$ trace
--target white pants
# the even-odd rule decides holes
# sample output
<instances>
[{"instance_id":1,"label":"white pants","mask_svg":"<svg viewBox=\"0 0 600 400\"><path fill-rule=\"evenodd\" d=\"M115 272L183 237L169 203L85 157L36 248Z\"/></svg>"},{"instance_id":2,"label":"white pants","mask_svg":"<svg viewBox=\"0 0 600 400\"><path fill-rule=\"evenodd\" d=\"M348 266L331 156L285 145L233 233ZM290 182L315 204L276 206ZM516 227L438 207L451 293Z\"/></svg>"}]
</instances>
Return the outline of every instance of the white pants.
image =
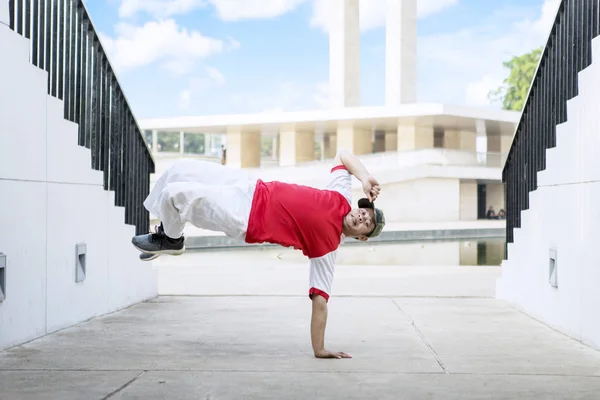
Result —
<instances>
[{"instance_id":1,"label":"white pants","mask_svg":"<svg viewBox=\"0 0 600 400\"><path fill-rule=\"evenodd\" d=\"M244 240L246 234L251 206L256 184L256 179L251 177L246 171L225 166L213 162L192 160L184 160L176 163L161 176L144 202L145 208L152 214L159 218L163 224L166 235L172 238L177 238L181 236L187 222L199 228L222 232L233 239Z\"/></svg>"}]
</instances>

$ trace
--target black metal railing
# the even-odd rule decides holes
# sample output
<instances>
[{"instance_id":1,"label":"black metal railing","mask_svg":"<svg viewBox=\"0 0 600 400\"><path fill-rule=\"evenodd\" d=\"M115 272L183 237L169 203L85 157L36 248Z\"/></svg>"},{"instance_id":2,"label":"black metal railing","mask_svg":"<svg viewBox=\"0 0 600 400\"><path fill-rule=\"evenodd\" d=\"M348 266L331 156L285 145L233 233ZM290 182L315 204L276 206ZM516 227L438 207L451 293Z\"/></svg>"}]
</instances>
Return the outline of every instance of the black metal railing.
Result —
<instances>
[{"instance_id":1,"label":"black metal railing","mask_svg":"<svg viewBox=\"0 0 600 400\"><path fill-rule=\"evenodd\" d=\"M591 43L593 38L599 35L600 17L600 0L562 0L532 83L512 144L503 172L503 182L505 186L505 198L507 222L506 244L513 242L513 229L521 226L521 211L529 209L529 193L537 188L537 172L546 168L546 149L556 146L556 127L567 120L567 101L578 95L578 73L591 64L592 60ZM504 257L508 257L506 249Z\"/></svg>"},{"instance_id":2,"label":"black metal railing","mask_svg":"<svg viewBox=\"0 0 600 400\"><path fill-rule=\"evenodd\" d=\"M82 0L9 0L10 28L29 39L31 44L31 63L48 72L48 94L64 101L64 117L79 125L79 144L91 150L91 168L104 172L104 189L115 191L116 205L125 207L125 223L136 225L137 233L149 232L149 215L141 203L149 191L150 174L154 172L154 162L130 107L108 59Z\"/></svg>"}]
</instances>

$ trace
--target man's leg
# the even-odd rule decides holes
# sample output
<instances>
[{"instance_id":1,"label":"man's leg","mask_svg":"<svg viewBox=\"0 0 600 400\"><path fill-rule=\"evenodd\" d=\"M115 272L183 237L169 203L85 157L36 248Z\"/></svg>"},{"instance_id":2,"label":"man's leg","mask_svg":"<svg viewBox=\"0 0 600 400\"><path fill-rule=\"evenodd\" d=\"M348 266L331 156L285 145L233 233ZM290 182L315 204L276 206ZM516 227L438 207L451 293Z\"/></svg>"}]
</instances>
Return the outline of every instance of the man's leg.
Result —
<instances>
[{"instance_id":1,"label":"man's leg","mask_svg":"<svg viewBox=\"0 0 600 400\"><path fill-rule=\"evenodd\" d=\"M185 251L183 231L187 221L199 228L223 232L230 237L243 240L245 233L253 195L255 180L244 171L221 166L215 163L185 161L177 164L170 169L160 178L144 203L145 207L153 214L159 217L161 224L154 233L134 237L132 241L137 249L147 254L162 254L179 255Z\"/></svg>"}]
</instances>

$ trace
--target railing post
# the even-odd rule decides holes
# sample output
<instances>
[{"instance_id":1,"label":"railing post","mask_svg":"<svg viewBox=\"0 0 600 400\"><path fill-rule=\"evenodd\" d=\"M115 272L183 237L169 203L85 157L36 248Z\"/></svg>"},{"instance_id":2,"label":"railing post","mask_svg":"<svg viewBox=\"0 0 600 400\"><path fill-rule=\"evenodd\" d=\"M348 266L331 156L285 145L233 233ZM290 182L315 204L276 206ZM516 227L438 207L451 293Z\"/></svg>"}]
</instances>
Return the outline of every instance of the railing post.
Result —
<instances>
[{"instance_id":1,"label":"railing post","mask_svg":"<svg viewBox=\"0 0 600 400\"><path fill-rule=\"evenodd\" d=\"M115 205L126 207L126 223L135 224L137 232L147 231L147 214L141 203L148 191L149 172L155 170L152 157L108 58L98 38L98 34L82 0L0 0L0 22L31 41L31 63L47 72L48 80L47 93L64 101L64 118L79 125L78 144L91 150L92 169L103 171L104 190L115 190ZM143 163L148 159L148 165Z\"/></svg>"},{"instance_id":2,"label":"railing post","mask_svg":"<svg viewBox=\"0 0 600 400\"><path fill-rule=\"evenodd\" d=\"M513 229L521 227L521 212L529 208L529 193L537 188L537 173L546 168L546 150L556 146L556 127L567 120L567 101L578 95L578 74L591 63L591 40L599 34L599 16L600 0L562 0L558 9L552 30L540 59L522 114L503 172L503 180L506 189L505 196L507 212L507 244L514 241Z\"/></svg>"}]
</instances>

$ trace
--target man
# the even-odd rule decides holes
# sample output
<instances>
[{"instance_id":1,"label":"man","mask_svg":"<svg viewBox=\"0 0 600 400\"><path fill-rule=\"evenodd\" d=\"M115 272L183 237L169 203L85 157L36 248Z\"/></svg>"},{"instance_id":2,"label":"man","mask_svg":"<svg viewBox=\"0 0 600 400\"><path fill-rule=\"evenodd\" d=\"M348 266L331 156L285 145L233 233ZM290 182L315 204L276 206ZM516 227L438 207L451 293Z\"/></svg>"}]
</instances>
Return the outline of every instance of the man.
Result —
<instances>
[{"instance_id":1,"label":"man","mask_svg":"<svg viewBox=\"0 0 600 400\"><path fill-rule=\"evenodd\" d=\"M324 189L274 181L270 182L252 178L245 170L231 168L214 163L187 160L177 163L162 175L145 201L144 206L162 222L155 233L137 236L132 239L133 245L144 254L140 258L148 260L162 254L179 255L185 251L183 231L187 221L197 227L225 233L229 237L250 243L271 243L300 250L310 260L309 283L309 297L312 301L311 338L314 355L319 358L350 358L344 352L330 352L324 348L324 336L327 317L327 305L331 292L337 250L344 237L352 237L358 240L365 241L380 234L385 224L385 219L382 211L374 207L374 202L380 193L380 185L355 155L341 150L336 156L328 183ZM353 174L362 184L362 188L367 197L358 201L359 208L352 209L351 188L351 178Z\"/></svg>"}]
</instances>

